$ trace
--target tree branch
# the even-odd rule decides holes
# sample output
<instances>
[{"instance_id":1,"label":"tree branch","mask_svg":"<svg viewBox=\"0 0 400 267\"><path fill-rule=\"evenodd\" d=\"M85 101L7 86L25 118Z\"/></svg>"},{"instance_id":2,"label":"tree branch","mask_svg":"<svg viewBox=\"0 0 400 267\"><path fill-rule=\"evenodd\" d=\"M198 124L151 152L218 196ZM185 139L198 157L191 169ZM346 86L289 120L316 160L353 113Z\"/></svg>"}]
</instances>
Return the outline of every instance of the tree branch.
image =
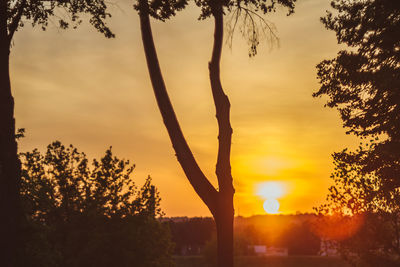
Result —
<instances>
[{"instance_id":1,"label":"tree branch","mask_svg":"<svg viewBox=\"0 0 400 267\"><path fill-rule=\"evenodd\" d=\"M209 72L212 91L216 111L216 115L219 131L218 140L219 144L216 168L216 173L218 180L220 192L226 192L232 194L234 193L233 182L231 171L230 158L231 148L232 128L230 122L230 103L228 98L224 92L221 84L220 75L220 62L222 50L223 36L223 13L222 6L217 4L213 9L213 15L215 24L214 41L211 61L209 63Z\"/></svg>"},{"instance_id":2,"label":"tree branch","mask_svg":"<svg viewBox=\"0 0 400 267\"><path fill-rule=\"evenodd\" d=\"M18 8L16 15L13 17L9 27L8 39L8 43L10 44L14 35L14 34L18 27L18 25L20 21L26 4L26 0L22 0L22 1L19 7Z\"/></svg>"}]
</instances>

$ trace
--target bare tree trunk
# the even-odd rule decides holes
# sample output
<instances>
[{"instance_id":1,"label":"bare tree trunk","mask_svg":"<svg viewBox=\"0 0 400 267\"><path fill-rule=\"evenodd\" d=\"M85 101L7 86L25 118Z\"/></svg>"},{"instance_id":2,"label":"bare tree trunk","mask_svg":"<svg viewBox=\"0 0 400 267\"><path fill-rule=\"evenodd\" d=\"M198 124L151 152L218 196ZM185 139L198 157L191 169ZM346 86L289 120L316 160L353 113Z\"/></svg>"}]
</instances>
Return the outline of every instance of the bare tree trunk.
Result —
<instances>
[{"instance_id":1,"label":"bare tree trunk","mask_svg":"<svg viewBox=\"0 0 400 267\"><path fill-rule=\"evenodd\" d=\"M230 102L222 87L220 77L220 61L222 49L223 37L223 13L222 6L218 5L213 8L213 14L215 26L214 31L214 42L211 60L209 64L209 72L212 91L215 106L219 132L218 138L219 144L216 170L216 174L218 179L219 189L218 210L216 219L217 229L218 251L218 266L229 267L233 267L233 235L234 213L233 199L234 193L233 180L231 172L230 158L231 148L232 128L230 122Z\"/></svg>"},{"instance_id":2,"label":"bare tree trunk","mask_svg":"<svg viewBox=\"0 0 400 267\"><path fill-rule=\"evenodd\" d=\"M219 187L219 192L214 188L199 167L184 137L168 95L159 64L153 39L148 11L148 4L147 0L141 0L139 11L142 39L148 68L157 103L174 149L178 160L192 186L211 212L215 220L217 228L218 250L218 266L223 267L233 267L233 223L234 217L233 198L234 192L232 175L231 174L230 157L232 129L230 123L230 105L229 100L223 91L221 87L219 66L222 47L223 29L223 20L222 7L214 14L215 20L215 29L213 55L209 65L211 86L214 99L219 130L219 144L216 171Z\"/></svg>"},{"instance_id":3,"label":"bare tree trunk","mask_svg":"<svg viewBox=\"0 0 400 267\"><path fill-rule=\"evenodd\" d=\"M1 1L0 6L0 211L2 215L0 221L0 238L1 242L0 253L0 265L5 267L14 266L14 262L16 254L18 238L19 214L19 194L20 166L17 154L17 144L15 138L14 101L11 91L9 72L9 37L7 31L7 24L6 1Z\"/></svg>"},{"instance_id":4,"label":"bare tree trunk","mask_svg":"<svg viewBox=\"0 0 400 267\"><path fill-rule=\"evenodd\" d=\"M234 267L233 259L234 260L233 252L234 232L234 225L233 198L233 194L229 194L225 195L219 193L219 199L217 216L215 216L215 220L217 229L217 248L218 256L217 261L219 267Z\"/></svg>"}]
</instances>

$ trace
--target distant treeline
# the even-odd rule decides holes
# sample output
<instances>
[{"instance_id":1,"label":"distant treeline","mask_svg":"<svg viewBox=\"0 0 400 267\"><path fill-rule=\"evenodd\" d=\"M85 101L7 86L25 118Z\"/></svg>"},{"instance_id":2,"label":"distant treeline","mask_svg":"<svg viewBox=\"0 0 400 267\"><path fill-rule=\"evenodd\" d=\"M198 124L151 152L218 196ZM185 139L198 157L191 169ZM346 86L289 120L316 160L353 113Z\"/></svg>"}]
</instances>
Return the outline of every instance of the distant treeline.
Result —
<instances>
[{"instance_id":1,"label":"distant treeline","mask_svg":"<svg viewBox=\"0 0 400 267\"><path fill-rule=\"evenodd\" d=\"M269 247L278 247L287 248L289 255L318 255L320 249L321 239L316 228L317 216L310 214L301 214L297 215L261 215L249 217L235 217L235 254L240 255L250 255L255 253L251 246L258 245L263 245ZM172 239L175 244L175 255L194 255L207 253L215 244L216 229L213 219L208 217L198 217L192 218L182 217L176 218L164 218L168 223L171 231Z\"/></svg>"}]
</instances>

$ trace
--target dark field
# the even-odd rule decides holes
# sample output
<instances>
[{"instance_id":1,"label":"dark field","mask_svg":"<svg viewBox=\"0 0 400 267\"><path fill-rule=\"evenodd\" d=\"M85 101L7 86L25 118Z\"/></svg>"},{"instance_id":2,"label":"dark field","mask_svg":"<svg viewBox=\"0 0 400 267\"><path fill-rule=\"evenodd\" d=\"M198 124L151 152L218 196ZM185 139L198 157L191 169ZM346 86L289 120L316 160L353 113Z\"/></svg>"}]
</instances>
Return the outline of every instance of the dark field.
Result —
<instances>
[{"instance_id":1,"label":"dark field","mask_svg":"<svg viewBox=\"0 0 400 267\"><path fill-rule=\"evenodd\" d=\"M340 259L329 257L296 256L284 257L252 257L241 257L236 259L235 263L235 267L351 267ZM194 256L190 257L175 257L177 267L206 267L210 266L204 262L203 257Z\"/></svg>"}]
</instances>

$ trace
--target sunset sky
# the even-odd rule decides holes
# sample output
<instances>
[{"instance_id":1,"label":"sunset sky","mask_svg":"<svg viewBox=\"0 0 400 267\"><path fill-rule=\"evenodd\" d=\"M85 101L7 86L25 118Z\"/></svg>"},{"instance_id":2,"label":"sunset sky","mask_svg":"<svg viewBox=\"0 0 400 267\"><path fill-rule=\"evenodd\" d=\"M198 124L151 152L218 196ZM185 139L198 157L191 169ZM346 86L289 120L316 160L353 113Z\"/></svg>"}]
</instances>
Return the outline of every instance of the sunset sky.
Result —
<instances>
[{"instance_id":1,"label":"sunset sky","mask_svg":"<svg viewBox=\"0 0 400 267\"><path fill-rule=\"evenodd\" d=\"M108 22L117 37L109 41L85 23L77 30L62 31L52 26L45 32L27 27L16 33L11 54L11 76L16 105L16 117L17 127L26 129L26 136L20 143L21 152L38 147L42 152L51 141L59 140L66 144L71 143L92 158L101 156L111 144L116 155L129 159L137 165L133 176L139 187L149 174L161 193L163 209L167 216L210 216L209 212L191 187L177 161L155 101L145 61L137 15L131 7L133 3L123 0L111 8L112 17ZM232 104L231 119L233 128L232 163L235 188L235 214L245 216L265 213L263 206L265 199L259 192L261 184L272 180L281 184L284 192L278 197L281 213L308 212L315 206L323 202L331 182L329 177L333 167L331 154L346 147L354 147L358 142L356 138L346 135L337 112L323 107L324 99L314 99L311 95L318 87L315 65L322 60L334 57L339 49L334 33L326 30L318 20L329 7L329 0L299 0L294 14L288 17L284 9L266 18L276 26L280 42L280 47L269 48L267 42L261 42L256 58L249 58L247 42L236 33L232 48L225 44L222 59L222 84ZM211 52L213 32L212 20L198 21L199 9L192 5L166 23L153 21L153 32L166 84L184 133L202 169L215 185L216 180L214 174L217 146L217 127L207 68Z\"/></svg>"}]
</instances>

